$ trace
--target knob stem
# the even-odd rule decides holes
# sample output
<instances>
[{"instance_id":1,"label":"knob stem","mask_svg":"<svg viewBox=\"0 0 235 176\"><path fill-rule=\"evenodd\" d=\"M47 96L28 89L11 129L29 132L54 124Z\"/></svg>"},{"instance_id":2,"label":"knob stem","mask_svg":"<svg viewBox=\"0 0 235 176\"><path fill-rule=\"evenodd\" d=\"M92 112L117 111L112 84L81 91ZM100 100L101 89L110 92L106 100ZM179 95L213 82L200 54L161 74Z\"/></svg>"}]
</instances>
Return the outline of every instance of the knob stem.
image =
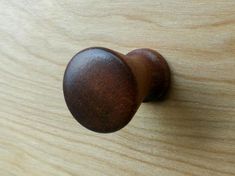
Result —
<instances>
[{"instance_id":1,"label":"knob stem","mask_svg":"<svg viewBox=\"0 0 235 176\"><path fill-rule=\"evenodd\" d=\"M170 70L168 65L164 58L157 52L153 50L149 49L137 49L130 52L125 56L127 56L126 61L132 70L137 80L138 86L139 96L139 100L140 102L145 101L150 101L160 99L162 99L166 93L170 83Z\"/></svg>"}]
</instances>

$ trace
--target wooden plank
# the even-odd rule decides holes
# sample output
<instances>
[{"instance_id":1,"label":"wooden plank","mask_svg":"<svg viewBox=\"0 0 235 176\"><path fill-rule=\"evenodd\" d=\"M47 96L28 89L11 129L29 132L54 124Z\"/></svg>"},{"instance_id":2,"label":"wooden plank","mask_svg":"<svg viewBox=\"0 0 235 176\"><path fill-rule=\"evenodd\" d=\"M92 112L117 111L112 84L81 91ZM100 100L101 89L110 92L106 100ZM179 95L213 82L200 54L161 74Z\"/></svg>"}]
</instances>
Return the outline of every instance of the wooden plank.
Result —
<instances>
[{"instance_id":1,"label":"wooden plank","mask_svg":"<svg viewBox=\"0 0 235 176\"><path fill-rule=\"evenodd\" d=\"M100 175L115 176L119 175L152 176L181 176L185 175L200 176L235 176L235 4L235 0L176 0L146 0L141 2L137 0L117 1L106 0L102 1L94 0L44 0L38 1L16 0L0 1L0 171L0 175L35 176L48 175L67 176L78 175L87 176ZM89 131L80 126L71 116L67 109L63 98L62 87L63 72L67 63L74 54L80 50L92 46L105 46L124 53L136 48L147 47L158 50L169 62L172 72L172 87L168 99L163 102L142 104L138 112L128 126L119 132L111 134L97 134Z\"/></svg>"}]
</instances>

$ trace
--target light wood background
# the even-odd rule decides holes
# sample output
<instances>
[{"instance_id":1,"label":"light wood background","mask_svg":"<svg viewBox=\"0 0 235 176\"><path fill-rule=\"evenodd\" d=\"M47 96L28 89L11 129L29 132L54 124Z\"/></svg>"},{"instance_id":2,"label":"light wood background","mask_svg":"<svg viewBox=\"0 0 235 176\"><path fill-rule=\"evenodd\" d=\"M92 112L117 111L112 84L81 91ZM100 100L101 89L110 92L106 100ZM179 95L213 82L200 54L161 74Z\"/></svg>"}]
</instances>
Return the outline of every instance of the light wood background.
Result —
<instances>
[{"instance_id":1,"label":"light wood background","mask_svg":"<svg viewBox=\"0 0 235 176\"><path fill-rule=\"evenodd\" d=\"M57 0L0 0L0 176L159 176L235 176L235 0L229 0L130 0ZM163 102L143 104L129 125L121 131L111 134L98 134L87 130L80 126L71 116L64 102L62 88L62 79L66 65L72 56L80 50L92 46L105 46L124 53L136 48L147 47L158 50L169 62L172 72L172 87L168 99Z\"/></svg>"}]
</instances>

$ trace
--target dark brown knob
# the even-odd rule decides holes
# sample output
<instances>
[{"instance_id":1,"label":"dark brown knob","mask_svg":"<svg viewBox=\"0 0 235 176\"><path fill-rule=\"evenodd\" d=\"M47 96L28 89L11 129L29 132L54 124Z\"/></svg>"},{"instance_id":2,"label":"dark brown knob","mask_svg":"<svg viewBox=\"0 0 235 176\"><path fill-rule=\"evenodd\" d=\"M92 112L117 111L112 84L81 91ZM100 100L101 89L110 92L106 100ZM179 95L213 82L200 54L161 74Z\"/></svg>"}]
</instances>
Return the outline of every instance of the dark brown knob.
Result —
<instances>
[{"instance_id":1,"label":"dark brown knob","mask_svg":"<svg viewBox=\"0 0 235 176\"><path fill-rule=\"evenodd\" d=\"M93 131L98 132L107 133L116 131L124 127L132 118L140 105L142 101L147 101L161 98L166 92L169 86L170 78L170 73L168 65L164 58L160 54L153 50L147 49L139 49L132 51L126 55L117 52L106 48L98 47L93 47L81 51L73 57L67 66L64 76L63 87L65 100L70 111L76 120L85 127Z\"/></svg>"}]
</instances>

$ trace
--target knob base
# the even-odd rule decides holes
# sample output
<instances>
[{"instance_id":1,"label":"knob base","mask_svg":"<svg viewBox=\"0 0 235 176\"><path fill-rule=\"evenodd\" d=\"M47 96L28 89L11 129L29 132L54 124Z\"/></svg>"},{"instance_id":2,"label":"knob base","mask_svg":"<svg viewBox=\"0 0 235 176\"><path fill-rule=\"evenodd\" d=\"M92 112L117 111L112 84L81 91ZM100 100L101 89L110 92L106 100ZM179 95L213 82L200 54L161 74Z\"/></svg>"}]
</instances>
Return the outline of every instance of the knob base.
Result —
<instances>
[{"instance_id":1,"label":"knob base","mask_svg":"<svg viewBox=\"0 0 235 176\"><path fill-rule=\"evenodd\" d=\"M144 98L143 102L145 102L157 100L162 100L165 96L170 85L170 70L168 64L162 55L157 52L157 51L145 48L141 49L137 49L132 51L127 54L127 56L136 56L141 57L146 59L146 67L148 67L148 70L152 79L149 92L145 98Z\"/></svg>"}]
</instances>

